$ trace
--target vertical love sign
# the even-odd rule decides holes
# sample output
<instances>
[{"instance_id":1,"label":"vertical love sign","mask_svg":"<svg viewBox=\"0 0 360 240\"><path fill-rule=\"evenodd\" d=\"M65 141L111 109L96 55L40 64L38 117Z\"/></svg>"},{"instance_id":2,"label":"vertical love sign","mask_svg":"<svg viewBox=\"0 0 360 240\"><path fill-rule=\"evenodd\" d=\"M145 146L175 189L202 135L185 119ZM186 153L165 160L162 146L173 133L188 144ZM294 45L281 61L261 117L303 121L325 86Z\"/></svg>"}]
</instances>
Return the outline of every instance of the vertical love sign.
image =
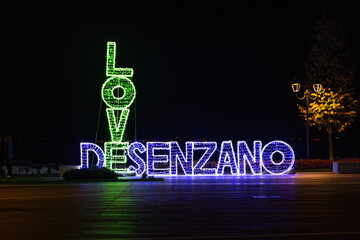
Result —
<instances>
[{"instance_id":1,"label":"vertical love sign","mask_svg":"<svg viewBox=\"0 0 360 240\"><path fill-rule=\"evenodd\" d=\"M132 79L134 72L132 68L116 68L116 42L107 42L106 71L106 80L102 87L101 94L105 105L111 140L104 143L104 151L95 143L84 142L80 144L81 160L81 168L89 168L89 153L93 152L97 158L96 166L109 168L119 173L133 172L137 175L142 175L145 171L148 175L175 176L181 174L191 176L214 176L223 175L226 171L232 175L246 175L247 171L255 175L260 175L264 172L276 175L286 174L292 169L295 159L294 151L287 143L278 140L269 142L263 148L262 141L253 141L253 150L251 150L245 141L237 141L236 145L230 140L221 142L219 151L216 142L201 142L189 141L185 143L185 150L176 141L166 142L148 142L144 144L140 142L130 143L124 140L124 135L128 118L130 113L130 107L136 98L136 91ZM209 167L209 163L216 150L219 152L216 166ZM281 160L274 160L274 154L280 156Z\"/></svg>"}]
</instances>

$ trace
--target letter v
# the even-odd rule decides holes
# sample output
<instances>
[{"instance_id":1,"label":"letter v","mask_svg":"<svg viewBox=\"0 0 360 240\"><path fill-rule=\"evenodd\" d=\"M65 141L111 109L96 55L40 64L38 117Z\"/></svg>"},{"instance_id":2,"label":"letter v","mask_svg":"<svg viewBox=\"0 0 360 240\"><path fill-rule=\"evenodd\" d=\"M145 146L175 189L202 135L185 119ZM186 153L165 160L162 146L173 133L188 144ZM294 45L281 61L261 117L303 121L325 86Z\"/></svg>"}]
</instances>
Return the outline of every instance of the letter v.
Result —
<instances>
[{"instance_id":1,"label":"letter v","mask_svg":"<svg viewBox=\"0 0 360 240\"><path fill-rule=\"evenodd\" d=\"M122 109L106 108L108 120L111 136L112 142L122 142L123 137L127 121L129 114L129 109L125 108ZM120 115L120 119L116 117ZM114 114L116 110L117 114Z\"/></svg>"}]
</instances>

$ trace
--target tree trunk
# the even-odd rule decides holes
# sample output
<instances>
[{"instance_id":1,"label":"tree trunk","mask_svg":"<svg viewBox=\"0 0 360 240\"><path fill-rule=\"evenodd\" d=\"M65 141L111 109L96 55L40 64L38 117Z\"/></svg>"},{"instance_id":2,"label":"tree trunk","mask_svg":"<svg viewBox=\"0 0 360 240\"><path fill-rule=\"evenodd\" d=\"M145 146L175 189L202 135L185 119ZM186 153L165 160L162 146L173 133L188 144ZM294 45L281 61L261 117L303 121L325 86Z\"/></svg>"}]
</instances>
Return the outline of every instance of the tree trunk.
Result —
<instances>
[{"instance_id":1,"label":"tree trunk","mask_svg":"<svg viewBox=\"0 0 360 240\"><path fill-rule=\"evenodd\" d=\"M329 149L329 157L330 161L333 161L334 160L333 145L332 132L332 128L330 127L326 130L328 131L328 135Z\"/></svg>"}]
</instances>

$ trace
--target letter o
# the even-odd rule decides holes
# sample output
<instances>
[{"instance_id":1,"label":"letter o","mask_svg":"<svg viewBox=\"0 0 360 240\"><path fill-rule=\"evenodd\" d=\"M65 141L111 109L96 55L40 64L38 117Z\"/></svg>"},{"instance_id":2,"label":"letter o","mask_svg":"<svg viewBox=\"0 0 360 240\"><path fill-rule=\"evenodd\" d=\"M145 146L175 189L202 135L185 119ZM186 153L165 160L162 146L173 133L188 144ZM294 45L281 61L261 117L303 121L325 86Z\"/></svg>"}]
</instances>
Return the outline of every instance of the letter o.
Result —
<instances>
[{"instance_id":1,"label":"letter o","mask_svg":"<svg viewBox=\"0 0 360 240\"><path fill-rule=\"evenodd\" d=\"M102 89L102 98L106 105L112 108L126 108L130 106L134 100L135 98L136 93L135 91L135 87L131 81L131 80L125 77L121 76L115 76L110 78L103 84ZM114 94L114 89L119 87L122 88L124 92L122 96L117 98Z\"/></svg>"},{"instance_id":2,"label":"letter o","mask_svg":"<svg viewBox=\"0 0 360 240\"><path fill-rule=\"evenodd\" d=\"M276 175L281 175L286 173L292 168L295 161L295 155L293 149L286 143L282 141L273 141L264 146L264 147L262 151L262 160L264 169L270 173ZM276 153L280 153L282 156L282 161L279 163L275 163L273 160L273 155Z\"/></svg>"}]
</instances>

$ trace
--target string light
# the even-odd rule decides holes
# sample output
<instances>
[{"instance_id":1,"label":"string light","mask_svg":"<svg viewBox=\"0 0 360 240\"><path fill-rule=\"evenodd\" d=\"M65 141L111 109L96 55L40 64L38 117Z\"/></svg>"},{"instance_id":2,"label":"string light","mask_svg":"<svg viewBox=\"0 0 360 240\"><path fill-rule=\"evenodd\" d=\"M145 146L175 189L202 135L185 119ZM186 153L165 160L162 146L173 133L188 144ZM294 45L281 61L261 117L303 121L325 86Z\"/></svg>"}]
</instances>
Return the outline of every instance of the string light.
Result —
<instances>
[{"instance_id":1,"label":"string light","mask_svg":"<svg viewBox=\"0 0 360 240\"><path fill-rule=\"evenodd\" d=\"M192 146L192 150L193 149L191 157L192 160L193 158L193 151L198 150L205 150L204 154L201 157L194 167L193 174L196 175L201 176L216 175L216 169L214 168L206 168L204 167L216 150L217 146L217 142L191 142Z\"/></svg>"},{"instance_id":2,"label":"string light","mask_svg":"<svg viewBox=\"0 0 360 240\"><path fill-rule=\"evenodd\" d=\"M147 175L151 176L162 175L170 175L170 171L169 154L155 154L155 151L167 151L167 153L170 149L171 142L147 142ZM161 168L156 167L160 164L164 166Z\"/></svg>"},{"instance_id":3,"label":"string light","mask_svg":"<svg viewBox=\"0 0 360 240\"><path fill-rule=\"evenodd\" d=\"M122 142L125 129L127 121L129 114L129 109L119 109L107 108L106 110L107 114L109 127L111 135L111 140L115 142ZM119 115L120 112L120 117L118 120L115 115ZM117 113L119 114L115 114L115 110Z\"/></svg>"},{"instance_id":4,"label":"string light","mask_svg":"<svg viewBox=\"0 0 360 240\"><path fill-rule=\"evenodd\" d=\"M138 142L132 142L129 147L128 152L129 159L133 161L137 166L137 168L135 168L132 164L129 168L130 173L131 172L135 172L137 176L141 175L145 172L146 168L146 163L136 152L137 149L141 155L142 154L146 153L146 148L142 143Z\"/></svg>"},{"instance_id":5,"label":"string light","mask_svg":"<svg viewBox=\"0 0 360 240\"><path fill-rule=\"evenodd\" d=\"M115 76L107 79L105 83L103 84L102 89L102 98L108 107L118 109L122 109L130 107L130 106L133 102L135 98L136 93L135 88L131 80L123 76ZM123 92L122 96L118 97L119 96L115 96L115 92L118 88L122 88Z\"/></svg>"},{"instance_id":6,"label":"string light","mask_svg":"<svg viewBox=\"0 0 360 240\"><path fill-rule=\"evenodd\" d=\"M131 68L117 68L115 67L116 63L116 43L114 42L107 42L107 56L106 71L106 75L109 76L117 76L132 77L133 75L133 69Z\"/></svg>"},{"instance_id":7,"label":"string light","mask_svg":"<svg viewBox=\"0 0 360 240\"><path fill-rule=\"evenodd\" d=\"M193 161L192 156L193 156L191 152L192 150L192 143L190 142L186 142L186 156L185 158L184 154L179 145L178 142L171 142L170 153L170 157L171 175L178 175L178 170L179 166L181 167L185 175L192 175L193 173L193 169L192 165ZM180 162L179 163L179 164L176 163Z\"/></svg>"},{"instance_id":8,"label":"string light","mask_svg":"<svg viewBox=\"0 0 360 240\"><path fill-rule=\"evenodd\" d=\"M127 108L131 105L135 98L136 92L135 87L130 79L133 75L133 68L116 68L116 42L107 42L106 76L109 77L103 85L102 90L102 98L107 105L111 108L120 109ZM121 88L123 90L123 94L121 97L115 96L114 92L117 88Z\"/></svg>"},{"instance_id":9,"label":"string light","mask_svg":"<svg viewBox=\"0 0 360 240\"><path fill-rule=\"evenodd\" d=\"M254 148L253 155L251 152L246 142L244 141L238 141L237 146L237 150L239 173L241 175L246 175L246 166L248 165L253 175L261 175L262 173L261 160L261 148L262 144L261 141L254 141L253 144L253 150Z\"/></svg>"},{"instance_id":10,"label":"string light","mask_svg":"<svg viewBox=\"0 0 360 240\"><path fill-rule=\"evenodd\" d=\"M127 158L125 153L121 154L113 154L119 150L124 151L128 150L129 142L123 142L123 137L125 130L130 110L128 109L133 102L136 94L135 87L130 79L133 75L133 69L129 68L116 68L116 42L107 42L107 51L106 74L108 78L102 86L102 99L109 108L106 109L111 137L112 142L105 143L106 163L106 167L114 170L118 172L127 172L126 166ZM121 96L116 96L115 93L120 87L123 91ZM120 115L120 118L116 117Z\"/></svg>"},{"instance_id":11,"label":"string light","mask_svg":"<svg viewBox=\"0 0 360 240\"><path fill-rule=\"evenodd\" d=\"M98 162L96 166L109 168L119 172L134 172L138 175L142 175L145 171L150 176L174 176L179 174L177 169L181 168L185 175L190 176L196 176L223 175L226 167L230 168L231 175L246 175L246 168L248 165L253 175L262 175L262 167L269 173L275 175L279 175L287 173L293 166L295 160L295 156L292 148L286 143L282 141L272 141L266 145L261 149L262 144L261 141L254 141L253 146L253 154L249 149L245 141L237 141L237 154L235 153L232 141L223 141L221 145L217 168L205 168L205 166L211 159L217 148L217 142L192 142L190 141L185 143L185 151L183 151L177 142L147 142L146 146L139 142L135 142L129 145L129 142L105 142L105 154L98 145L91 143L81 143L81 150L82 168L88 168L89 151L95 152ZM194 153L197 151L203 151L202 155L198 160L194 159ZM279 153L282 157L280 161L275 162L273 158L275 153ZM126 168L127 156L132 161L129 169ZM140 155L146 154L146 162Z\"/></svg>"},{"instance_id":12,"label":"string light","mask_svg":"<svg viewBox=\"0 0 360 240\"><path fill-rule=\"evenodd\" d=\"M117 172L126 172L128 171L126 167L127 159L127 153L126 155L129 146L129 142L105 142L104 146L105 150L106 160L105 162L106 168L113 170Z\"/></svg>"},{"instance_id":13,"label":"string light","mask_svg":"<svg viewBox=\"0 0 360 240\"><path fill-rule=\"evenodd\" d=\"M282 141L273 141L264 146L264 147L262 151L262 160L264 169L271 174L276 175L281 175L286 173L292 168L295 161L295 157L293 149L286 143ZM280 153L281 157L282 155L282 159L279 163L274 162L273 157L274 153Z\"/></svg>"},{"instance_id":14,"label":"string light","mask_svg":"<svg viewBox=\"0 0 360 240\"><path fill-rule=\"evenodd\" d=\"M97 158L97 162L96 166L100 168L101 168L104 166L105 158L103 150L97 145L93 143L87 142L83 142L81 143L80 143L81 163L81 168L89 168L89 153L90 151L96 154Z\"/></svg>"},{"instance_id":15,"label":"string light","mask_svg":"<svg viewBox=\"0 0 360 240\"><path fill-rule=\"evenodd\" d=\"M223 141L221 145L221 147L219 159L217 167L216 175L223 175L224 173L224 168L226 167L230 167L231 173L233 175L237 175L238 173L238 169L236 165L236 157L235 155L233 146L232 141Z\"/></svg>"},{"instance_id":16,"label":"string light","mask_svg":"<svg viewBox=\"0 0 360 240\"><path fill-rule=\"evenodd\" d=\"M230 168L231 175L246 175L246 170L248 165L253 175L262 175L262 167L271 174L278 175L287 173L293 166L295 160L295 156L293 150L287 143L280 141L273 141L269 143L262 149L262 145L261 141L254 141L253 146L253 152L251 152L246 142L242 141L237 141L237 148L235 153L232 141L223 141L221 145L217 168L206 168L205 166L209 161L217 149L217 142L196 142L190 141L185 143L185 151L183 151L177 142L147 142L146 146L139 142L134 142L129 145L129 142L124 142L123 139L130 111L129 108L134 101L136 96L135 87L131 80L134 72L132 68L116 68L116 42L107 42L106 74L107 79L103 85L101 92L102 98L108 108L106 110L111 138L111 142L105 142L104 147L104 151L97 145L93 143L84 142L80 144L81 160L81 168L89 168L89 151L94 152L97 157L97 162L96 166L109 168L117 172L135 172L136 175L141 175L145 172L150 176L160 175L165 176L177 175L180 167L186 176L198 176L223 175L226 168ZM279 162L272 160L275 153L279 153L283 159ZM202 155L199 160L194 160L194 152L203 151ZM127 155L131 161L129 168L127 168ZM114 94L121 89L123 91L121 96ZM140 156L146 154L146 161Z\"/></svg>"}]
</instances>

